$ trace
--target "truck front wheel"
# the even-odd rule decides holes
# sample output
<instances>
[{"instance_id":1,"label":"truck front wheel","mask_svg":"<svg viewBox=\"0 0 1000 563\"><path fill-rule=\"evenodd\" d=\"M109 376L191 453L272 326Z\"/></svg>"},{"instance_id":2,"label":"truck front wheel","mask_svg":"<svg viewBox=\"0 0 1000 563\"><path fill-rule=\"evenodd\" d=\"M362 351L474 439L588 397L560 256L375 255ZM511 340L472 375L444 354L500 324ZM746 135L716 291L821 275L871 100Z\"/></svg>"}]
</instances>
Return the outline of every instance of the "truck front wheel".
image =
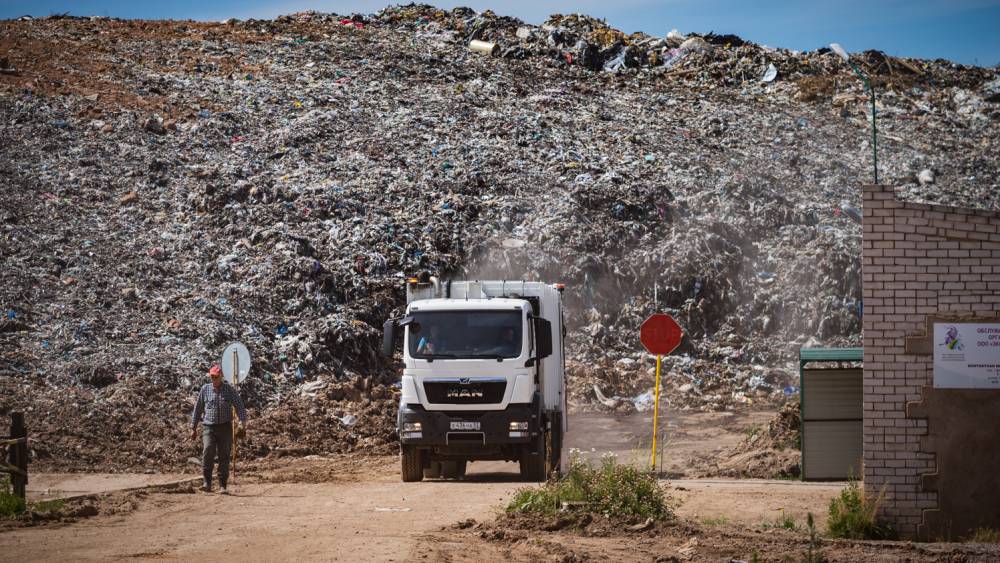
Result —
<instances>
[{"instance_id":1,"label":"truck front wheel","mask_svg":"<svg viewBox=\"0 0 1000 563\"><path fill-rule=\"evenodd\" d=\"M546 467L547 453L546 449L547 441L544 433L542 434L534 445L529 445L525 446L521 453L521 457L519 462L520 474L522 480L538 482L545 481L547 477L546 472Z\"/></svg>"},{"instance_id":2,"label":"truck front wheel","mask_svg":"<svg viewBox=\"0 0 1000 563\"><path fill-rule=\"evenodd\" d=\"M401 474L403 482L414 482L421 481L423 477L422 457L421 452L416 446L401 445Z\"/></svg>"}]
</instances>

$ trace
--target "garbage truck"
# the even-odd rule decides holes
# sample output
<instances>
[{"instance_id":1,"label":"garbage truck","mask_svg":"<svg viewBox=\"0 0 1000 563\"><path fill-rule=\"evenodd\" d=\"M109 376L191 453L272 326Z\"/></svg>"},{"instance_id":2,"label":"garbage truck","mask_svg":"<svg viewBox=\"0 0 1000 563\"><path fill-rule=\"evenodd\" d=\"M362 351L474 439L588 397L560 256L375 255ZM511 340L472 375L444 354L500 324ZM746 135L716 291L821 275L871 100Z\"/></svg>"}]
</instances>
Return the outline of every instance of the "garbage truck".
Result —
<instances>
[{"instance_id":1,"label":"garbage truck","mask_svg":"<svg viewBox=\"0 0 1000 563\"><path fill-rule=\"evenodd\" d=\"M444 281L426 274L406 279L406 314L385 321L382 353L392 358L401 335L403 366L397 428L400 441L401 476L404 482L419 481L426 477L463 478L469 461L500 460L517 462L522 479L541 482L560 470L563 436L567 429L562 284L522 281Z\"/></svg>"}]
</instances>

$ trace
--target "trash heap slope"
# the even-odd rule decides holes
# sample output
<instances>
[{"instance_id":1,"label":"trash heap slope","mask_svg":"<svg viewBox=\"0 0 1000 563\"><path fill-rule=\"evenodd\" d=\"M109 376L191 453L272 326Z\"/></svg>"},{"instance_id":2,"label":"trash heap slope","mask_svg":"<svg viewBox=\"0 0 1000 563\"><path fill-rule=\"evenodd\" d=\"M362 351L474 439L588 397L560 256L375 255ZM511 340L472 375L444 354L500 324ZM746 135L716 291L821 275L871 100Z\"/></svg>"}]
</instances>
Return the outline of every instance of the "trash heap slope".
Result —
<instances>
[{"instance_id":1,"label":"trash heap slope","mask_svg":"<svg viewBox=\"0 0 1000 563\"><path fill-rule=\"evenodd\" d=\"M187 438L184 420L206 368L232 339L244 341L254 353L254 370L244 390L255 419L246 456L393 448L395 366L377 357L382 321L402 307L402 275L428 269L443 276L527 278L567 282L569 347L575 360L571 399L581 404L594 401L594 382L609 396L633 396L649 389L649 360L636 353L635 328L655 308L675 313L690 338L668 364L669 396L686 408L722 409L754 400L780 400L791 376L785 365L797 345L860 343L860 184L870 180L869 118L862 88L834 54L767 49L729 37L629 37L584 16L553 17L545 29L489 14L409 5L361 18L312 13L228 23L160 22L58 17L0 23L0 196L0 308L0 410L24 409L32 423L36 461L50 467L112 470L181 464L198 450ZM997 208L998 105L994 70L865 54L859 60L880 85L880 174L907 198ZM467 50L470 38L498 42L496 57Z\"/></svg>"}]
</instances>

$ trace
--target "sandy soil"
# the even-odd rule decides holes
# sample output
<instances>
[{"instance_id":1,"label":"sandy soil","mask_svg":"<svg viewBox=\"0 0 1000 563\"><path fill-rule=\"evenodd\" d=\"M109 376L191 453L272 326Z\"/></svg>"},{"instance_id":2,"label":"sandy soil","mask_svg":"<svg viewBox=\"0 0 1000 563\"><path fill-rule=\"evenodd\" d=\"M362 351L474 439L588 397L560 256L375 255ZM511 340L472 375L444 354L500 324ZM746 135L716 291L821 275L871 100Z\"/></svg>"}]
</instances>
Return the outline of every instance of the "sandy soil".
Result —
<instances>
[{"instance_id":1,"label":"sandy soil","mask_svg":"<svg viewBox=\"0 0 1000 563\"><path fill-rule=\"evenodd\" d=\"M670 486L670 495L680 503L676 511L679 516L697 523L728 523L752 527L763 527L781 518L792 518L799 526L804 526L809 512L813 514L816 525L819 529L825 529L829 503L848 483L815 483L795 481L698 479L694 480L670 480L665 482Z\"/></svg>"},{"instance_id":2,"label":"sandy soil","mask_svg":"<svg viewBox=\"0 0 1000 563\"><path fill-rule=\"evenodd\" d=\"M436 481L408 484L400 483L395 458L382 458L363 463L369 471L343 471L341 481L315 483L301 482L324 476L331 462L317 459L279 477L292 483L253 482L233 485L229 496L199 493L154 493L139 496L137 509L125 516L98 516L70 525L55 525L21 529L0 534L0 551L10 561L93 561L155 559L226 561L324 560L335 561L402 561L414 559L420 535L466 518L487 518L519 485L511 474L478 473L468 481Z\"/></svg>"},{"instance_id":3,"label":"sandy soil","mask_svg":"<svg viewBox=\"0 0 1000 563\"><path fill-rule=\"evenodd\" d=\"M184 494L156 492L134 496L137 506L130 514L92 517L75 524L27 528L0 534L0 551L15 560L50 561L71 559L86 561L157 559L232 561L304 560L355 561L405 561L448 555L442 550L463 532L451 531L452 525L463 520L491 521L521 483L517 481L516 465L497 462L471 464L467 481L434 480L408 484L400 483L396 459L389 457L353 461L318 459L296 461L280 468L249 471L228 496L188 491ZM721 519L753 526L773 517L773 505L785 506L796 513L824 503L840 488L835 485L820 486L790 482L677 480L671 483L676 498L682 502L679 515L697 520ZM482 542L476 551L495 558L493 543Z\"/></svg>"}]
</instances>

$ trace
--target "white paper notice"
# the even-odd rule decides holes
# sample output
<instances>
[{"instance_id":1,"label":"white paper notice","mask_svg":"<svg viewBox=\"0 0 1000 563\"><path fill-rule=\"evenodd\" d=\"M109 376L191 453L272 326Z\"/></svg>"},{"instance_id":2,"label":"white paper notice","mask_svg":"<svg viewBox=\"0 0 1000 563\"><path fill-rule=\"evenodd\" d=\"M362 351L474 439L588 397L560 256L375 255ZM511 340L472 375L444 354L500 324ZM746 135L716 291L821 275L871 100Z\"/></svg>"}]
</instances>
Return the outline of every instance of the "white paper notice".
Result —
<instances>
[{"instance_id":1,"label":"white paper notice","mask_svg":"<svg viewBox=\"0 0 1000 563\"><path fill-rule=\"evenodd\" d=\"M985 324L963 323L934 323L934 344L933 375L935 388L975 388L1000 389L1000 324L996 323Z\"/></svg>"}]
</instances>

